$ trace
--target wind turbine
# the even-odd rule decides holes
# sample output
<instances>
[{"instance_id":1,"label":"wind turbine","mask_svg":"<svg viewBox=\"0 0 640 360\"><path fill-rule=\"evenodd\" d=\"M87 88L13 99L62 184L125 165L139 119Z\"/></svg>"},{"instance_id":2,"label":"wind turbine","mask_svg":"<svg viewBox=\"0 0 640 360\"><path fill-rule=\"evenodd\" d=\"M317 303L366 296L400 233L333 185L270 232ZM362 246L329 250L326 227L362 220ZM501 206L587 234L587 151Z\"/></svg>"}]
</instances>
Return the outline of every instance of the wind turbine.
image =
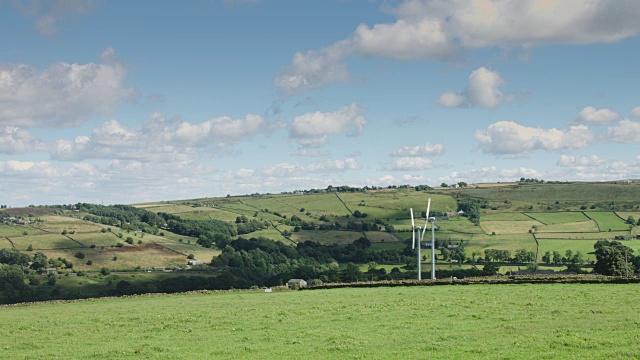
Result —
<instances>
[{"instance_id":1,"label":"wind turbine","mask_svg":"<svg viewBox=\"0 0 640 360\"><path fill-rule=\"evenodd\" d=\"M435 280L435 236L434 231L435 217L429 217L431 199L429 197L428 201L428 205L426 215L426 220L424 228L415 225L413 210L414 209L410 208L412 227L413 238L412 249L415 249L416 236L415 231L417 227L418 231L418 250L417 254L418 274L417 279L421 281L421 246L427 227L428 222L431 221L432 238L431 245L432 264L431 269L431 279Z\"/></svg>"}]
</instances>

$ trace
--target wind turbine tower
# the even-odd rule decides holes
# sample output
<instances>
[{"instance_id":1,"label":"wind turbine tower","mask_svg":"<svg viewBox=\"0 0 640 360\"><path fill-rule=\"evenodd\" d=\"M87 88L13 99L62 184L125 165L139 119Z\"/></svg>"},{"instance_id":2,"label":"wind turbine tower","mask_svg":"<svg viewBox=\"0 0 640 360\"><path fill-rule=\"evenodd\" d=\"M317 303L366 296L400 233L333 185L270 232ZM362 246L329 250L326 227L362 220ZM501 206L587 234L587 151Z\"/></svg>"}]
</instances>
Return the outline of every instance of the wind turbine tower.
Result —
<instances>
[{"instance_id":1,"label":"wind turbine tower","mask_svg":"<svg viewBox=\"0 0 640 360\"><path fill-rule=\"evenodd\" d=\"M414 216L412 207L410 209L412 225L413 241L412 249L415 249L416 237L415 231L418 229L418 242L417 261L417 265L418 272L417 279L421 281L421 245L427 228L427 224L431 221L431 231L432 235L431 246L431 279L436 280L435 269L435 217L429 217L431 200L429 197L428 204L426 214L426 221L424 227L422 228L419 226L415 226Z\"/></svg>"}]
</instances>

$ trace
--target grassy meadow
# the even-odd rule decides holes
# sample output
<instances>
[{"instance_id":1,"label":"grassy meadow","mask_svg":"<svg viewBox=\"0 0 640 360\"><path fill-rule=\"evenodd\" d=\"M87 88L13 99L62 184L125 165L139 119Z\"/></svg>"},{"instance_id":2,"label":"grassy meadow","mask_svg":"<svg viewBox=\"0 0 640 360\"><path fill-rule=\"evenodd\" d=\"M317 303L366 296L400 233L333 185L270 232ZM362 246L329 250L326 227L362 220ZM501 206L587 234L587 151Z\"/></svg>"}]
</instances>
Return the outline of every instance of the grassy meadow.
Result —
<instances>
[{"instance_id":1,"label":"grassy meadow","mask_svg":"<svg viewBox=\"0 0 640 360\"><path fill-rule=\"evenodd\" d=\"M67 303L46 303L29 306L7 307L0 309L0 322L13 325L0 327L0 347L5 358L17 359L44 358L68 359L159 358L186 359L198 358L333 359L357 358L362 359L445 359L458 358L533 359L640 358L640 318L630 302L640 290L638 284L520 284L516 285L482 285L419 287L391 287L302 291L287 291L268 293L253 291L149 296L115 299L104 299Z\"/></svg>"}]
</instances>

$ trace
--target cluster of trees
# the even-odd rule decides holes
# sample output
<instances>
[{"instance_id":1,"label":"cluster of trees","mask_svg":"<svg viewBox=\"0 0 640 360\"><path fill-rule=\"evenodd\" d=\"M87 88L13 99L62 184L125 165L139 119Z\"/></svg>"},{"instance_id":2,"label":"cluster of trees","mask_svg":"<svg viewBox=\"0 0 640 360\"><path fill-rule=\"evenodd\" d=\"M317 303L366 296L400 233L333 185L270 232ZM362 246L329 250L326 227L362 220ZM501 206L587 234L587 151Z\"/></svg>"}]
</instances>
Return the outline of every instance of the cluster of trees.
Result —
<instances>
[{"instance_id":1,"label":"cluster of trees","mask_svg":"<svg viewBox=\"0 0 640 360\"><path fill-rule=\"evenodd\" d=\"M56 284L56 279L55 275L51 274L44 276L48 267L66 268L71 269L74 265L65 259L61 258L55 259L48 259L46 255L38 251L31 257L14 249L4 248L0 250L0 303L10 303L46 300L54 298L59 295L59 290L54 287Z\"/></svg>"},{"instance_id":2,"label":"cluster of trees","mask_svg":"<svg viewBox=\"0 0 640 360\"><path fill-rule=\"evenodd\" d=\"M640 256L633 256L634 250L617 241L611 241L601 240L594 244L595 253L597 261L594 266L593 271L600 274L612 276L631 276L640 269Z\"/></svg>"},{"instance_id":3,"label":"cluster of trees","mask_svg":"<svg viewBox=\"0 0 640 360\"><path fill-rule=\"evenodd\" d=\"M356 240L352 244L344 245L323 245L309 241L299 244L295 247L261 237L248 239L241 238L232 241L225 247L220 255L212 260L212 266L222 271L226 271L235 277L244 279L255 285L268 286L283 284L290 278L319 279L325 282L344 281L354 281L354 271L341 270L337 263L366 263L371 262L382 263L386 262L401 263L413 262L412 250L407 251L389 250L372 250L370 241L364 237ZM380 276L386 279L387 274L376 273L376 280Z\"/></svg>"},{"instance_id":4,"label":"cluster of trees","mask_svg":"<svg viewBox=\"0 0 640 360\"><path fill-rule=\"evenodd\" d=\"M157 214L146 210L126 205L113 205L107 206L82 203L77 203L74 208L90 214L85 216L85 220L110 225L120 226L125 230L140 230L144 232L155 234L159 234L159 229L164 228L180 235L196 237L197 238L204 236L209 238L214 237L217 233L228 236L237 236L238 230L232 225L220 220L193 220L183 219L176 215L161 212ZM259 226L251 222L239 224L239 228L247 229ZM260 224L261 228L265 228L263 224Z\"/></svg>"},{"instance_id":5,"label":"cluster of trees","mask_svg":"<svg viewBox=\"0 0 640 360\"><path fill-rule=\"evenodd\" d=\"M264 229L268 227L268 223L264 223L255 219L250 220L245 216L240 216L236 218L237 230L238 235L248 234L252 232Z\"/></svg>"},{"instance_id":6,"label":"cluster of trees","mask_svg":"<svg viewBox=\"0 0 640 360\"><path fill-rule=\"evenodd\" d=\"M480 208L487 208L487 203L485 199L468 198L458 199L458 211L462 211L464 212L463 216L465 216L472 222L476 225L480 225Z\"/></svg>"},{"instance_id":7,"label":"cluster of trees","mask_svg":"<svg viewBox=\"0 0 640 360\"><path fill-rule=\"evenodd\" d=\"M584 265L585 261L583 254L579 251L573 252L572 250L568 250L565 252L565 256L563 256L557 251L546 251L542 257L542 261L547 264L562 265Z\"/></svg>"},{"instance_id":8,"label":"cluster of trees","mask_svg":"<svg viewBox=\"0 0 640 360\"><path fill-rule=\"evenodd\" d=\"M485 255L484 259L479 259L479 261L493 262L514 263L536 263L536 256L535 252L524 249L520 249L516 250L512 258L511 251L507 250L491 249L485 249Z\"/></svg>"}]
</instances>

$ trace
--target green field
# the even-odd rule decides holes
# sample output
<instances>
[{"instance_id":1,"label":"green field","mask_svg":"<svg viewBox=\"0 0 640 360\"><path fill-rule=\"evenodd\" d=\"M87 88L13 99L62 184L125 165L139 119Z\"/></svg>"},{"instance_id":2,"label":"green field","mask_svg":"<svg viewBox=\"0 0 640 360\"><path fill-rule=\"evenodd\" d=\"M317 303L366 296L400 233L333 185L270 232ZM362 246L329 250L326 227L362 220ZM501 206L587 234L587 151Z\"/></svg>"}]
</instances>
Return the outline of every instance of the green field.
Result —
<instances>
[{"instance_id":1,"label":"green field","mask_svg":"<svg viewBox=\"0 0 640 360\"><path fill-rule=\"evenodd\" d=\"M602 231L628 230L630 225L625 223L622 219L612 212L585 212L586 215L597 222L600 229Z\"/></svg>"},{"instance_id":2,"label":"green field","mask_svg":"<svg viewBox=\"0 0 640 360\"><path fill-rule=\"evenodd\" d=\"M587 221L590 219L581 212L552 212L548 213L525 213L524 215L528 216L546 225L550 225L568 223Z\"/></svg>"},{"instance_id":3,"label":"green field","mask_svg":"<svg viewBox=\"0 0 640 360\"><path fill-rule=\"evenodd\" d=\"M170 358L361 359L392 359L411 358L460 359L483 358L510 359L573 359L640 358L639 321L635 307L629 305L640 290L640 285L543 284L525 285L484 285L326 290L264 293L260 292L236 292L140 297L4 308L0 313L1 322L14 325L0 327L0 347L5 358L109 359L118 358Z\"/></svg>"}]
</instances>

